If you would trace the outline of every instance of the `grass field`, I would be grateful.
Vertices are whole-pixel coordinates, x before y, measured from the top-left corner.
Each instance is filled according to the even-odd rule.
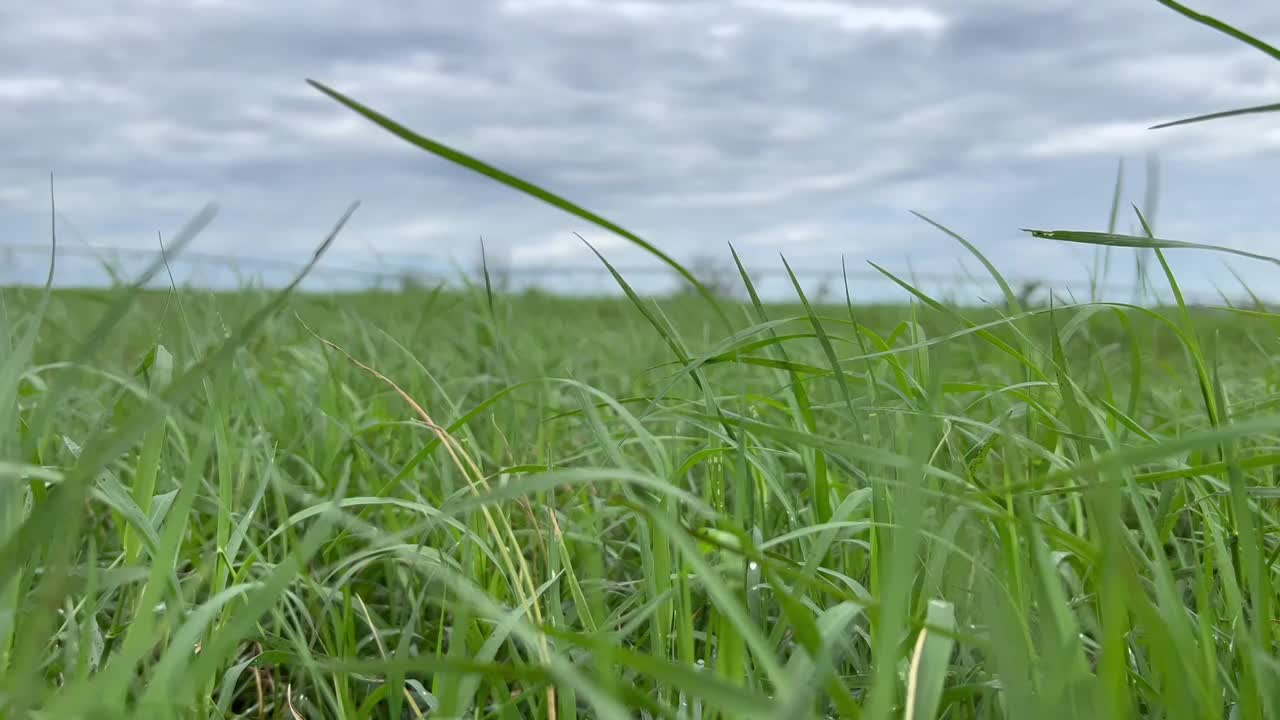
[[[1278,318],[1261,311],[1146,309],[1101,303],[1029,308],[930,307],[926,298],[881,307],[721,304],[727,323],[700,298],[570,300],[541,295],[490,296],[483,289],[289,298],[268,292],[4,291],[0,404],[3,509],[0,614],[0,697],[5,717],[477,717],[1260,718],[1277,716],[1275,468],[1280,462],[1280,388],[1274,360]]]
[[[0,290],[0,718],[905,718],[1263,719],[1280,717],[1277,508],[1280,429],[1279,316],[1257,301],[1244,308],[1188,308],[1161,252],[1186,246],[1146,237],[1074,232],[1034,233],[1049,240],[1139,247],[1176,302],[1157,308],[1096,301],[1026,307],[972,245],[1004,293],[1003,305],[968,308],[941,302],[903,281],[901,304],[884,306],[810,304],[798,282],[793,304],[762,305],[741,265],[745,303],[692,293],[658,300],[634,295],[604,301],[492,293],[486,288],[327,296],[265,291]],[[641,238],[559,196],[426,138],[318,83],[315,87],[408,143],[617,234],[666,261],[698,289],[697,278]],[[1158,2],[1280,60],[1280,50],[1171,0]],[[1193,118],[1191,122],[1280,109],[1274,104]],[[187,243],[208,217],[198,216],[170,247]]]

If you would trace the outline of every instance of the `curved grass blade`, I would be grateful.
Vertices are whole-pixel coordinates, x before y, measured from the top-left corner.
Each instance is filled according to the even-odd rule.
[[[1004,277],[990,261],[971,243],[957,233],[926,216],[912,209],[911,214],[931,225],[962,244],[971,254],[975,256],[993,278],[999,287],[1012,313],[1017,315],[1023,311],[1016,295]]]
[[[688,366],[690,362],[689,355],[674,332],[674,328],[663,324],[645,305],[631,286],[608,260],[593,246],[579,235],[579,239],[593,252],[613,277],[630,301],[661,337],[681,364]],[[691,378],[703,395],[708,408],[718,414],[721,412],[700,372],[690,372]],[[733,438],[733,430],[726,424],[721,422],[726,434]],[[722,315],[727,326],[729,324],[727,318]],[[653,409],[651,404],[649,411]]]
[[[1216,112],[1163,123],[1152,126],[1147,129],[1161,129],[1192,124],[1214,120],[1247,115],[1267,113],[1280,111],[1280,103],[1273,103],[1263,105]]]
[[[810,303],[798,279],[786,259],[782,257],[782,262],[812,326],[821,347],[828,361],[831,365],[831,371],[836,379],[839,390],[853,422],[855,431],[860,434],[858,419],[853,403],[852,396],[844,373],[829,337],[816,313]]]
[[[783,256],[782,261],[787,273],[813,327],[829,363],[853,425],[858,436],[862,434],[847,382],[833,347],[821,322],[811,305],[790,265]],[[819,452],[813,457],[814,463],[812,490],[815,504],[814,511],[817,523],[824,523],[830,520],[832,511],[830,478],[828,473],[826,457]],[[805,417],[810,432],[816,431],[811,410]],[[797,391],[803,391],[803,386],[797,383],[795,387]],[[807,398],[804,404],[808,405]]]
[[[873,262],[867,262],[871,266],[933,309],[962,324],[986,342],[1012,357],[1027,368],[1037,379],[1048,380],[1043,372],[1025,355],[1002,340],[992,333],[984,329],[988,325],[980,325],[966,318],[953,307],[940,302],[926,294],[913,285],[899,278],[889,271]],[[1007,324],[1010,319],[1005,319],[995,324]]]
[[[1192,320],[1183,295],[1171,268],[1160,249],[1155,249],[1155,254],[1165,274],[1177,304],[1185,331],[1184,342],[1191,359],[1201,386],[1201,391],[1210,423],[1215,426],[1219,424],[1220,419],[1203,353],[1196,335]],[[1151,226],[1142,212],[1135,207],[1135,211],[1142,227],[1149,237],[1153,237]]]
[[[727,327],[730,323],[713,294],[679,263],[661,250],[632,232],[605,218],[539,186],[512,175],[479,159],[419,134],[374,110],[316,81],[308,79],[310,85],[396,136],[421,149],[529,195],[620,236],[639,246],[672,268],[686,280],[710,303]]]
[[[1196,22],[1221,32],[1266,54],[1276,60],[1280,60],[1280,50],[1273,46],[1218,19],[1198,12],[1174,0],[1156,0],[1161,4]]]
[[[1280,49],[1209,15],[1198,12],[1174,0],[1156,0],[1162,4],[1187,18],[1225,34],[1268,55],[1274,59],[1280,60]],[[1160,129],[1246,115],[1280,111],[1280,102],[1263,105],[1211,113],[1159,124],[1148,129]]]
[[[1086,231],[1058,230],[1042,230],[1023,228],[1022,230],[1037,238],[1084,244],[1118,247],[1164,249],[1190,249],[1222,252],[1280,265],[1280,258],[1217,245],[1121,234]]]

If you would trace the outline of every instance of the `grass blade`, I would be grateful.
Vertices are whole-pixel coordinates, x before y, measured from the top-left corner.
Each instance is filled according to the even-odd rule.
[[[1214,17],[1200,13],[1174,0],[1155,0],[1159,3],[1192,20],[1229,36],[1260,51],[1276,60],[1280,60],[1280,50],[1273,46]]]
[[[1022,229],[1037,238],[1084,244],[1118,247],[1161,249],[1190,249],[1222,252],[1280,265],[1280,258],[1216,245],[1148,237],[1086,231]]]
[[[1198,123],[1215,120],[1254,114],[1270,113],[1280,111],[1280,103],[1272,103],[1262,105],[1215,112],[1163,123],[1152,126],[1147,129],[1161,129]]]
[[[310,85],[396,136],[417,147],[460,166],[478,173],[609,231],[639,246],[669,266],[696,289],[716,311],[727,326],[728,320],[713,294],[686,269],[679,263],[658,248],[634,233],[605,218],[539,186],[519,178],[481,160],[417,133],[386,116],[314,80],[307,80]]]

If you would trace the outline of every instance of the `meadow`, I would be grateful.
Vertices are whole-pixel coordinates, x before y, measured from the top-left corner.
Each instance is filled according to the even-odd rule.
[[[606,717],[1272,717],[1275,710],[1276,510],[1280,388],[1273,360],[1277,318],[1261,309],[1144,308],[1110,303],[970,308],[916,301],[892,306],[719,303],[729,325],[698,296],[628,300],[490,294],[480,287],[323,296],[260,291],[5,291],[4,492],[3,701],[9,717]]]
[[[628,239],[669,264],[692,292],[643,298],[616,272],[619,297],[590,299],[494,292],[486,276],[466,286],[331,295],[253,288],[224,293],[164,284],[166,264],[158,260],[132,285],[86,290],[46,287],[0,289],[0,716],[7,718],[906,718],[1146,718],[1280,718],[1277,503],[1280,498],[1280,381],[1275,360],[1280,317],[1258,298],[1201,308],[1185,303],[1164,253],[1232,251],[1157,239],[1136,210],[1144,235],[1116,235],[1119,193],[1106,232],[1036,231],[1039,240],[1137,248],[1173,300],[1162,305],[1018,296],[976,245],[953,235],[1001,288],[1002,301],[975,308],[937,299],[896,275],[902,302],[867,306],[848,285],[842,302],[812,303],[800,281],[789,304],[760,302],[748,267],[736,263],[742,296],[719,297],[655,246],[564,198],[422,136],[316,82],[315,88],[413,145]],[[1280,59],[1280,50],[1168,0],[1159,2]],[[169,242],[177,255],[211,218],[203,212]],[[1187,121],[1279,109],[1267,105]]]

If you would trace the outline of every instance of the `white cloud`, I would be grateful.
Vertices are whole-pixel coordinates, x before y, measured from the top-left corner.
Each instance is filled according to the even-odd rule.
[[[236,128],[216,131],[158,118],[139,121],[120,127],[113,140],[140,160],[148,158],[166,159],[181,154],[185,160],[217,165],[242,164],[278,157],[282,150],[277,141],[265,128]]]
[[[781,109],[770,130],[771,137],[781,140],[803,140],[815,138],[836,128],[838,124],[838,119],[829,113],[822,112],[808,108],[796,108],[794,109]]]
[[[658,18],[670,12],[670,7],[661,3],[638,0],[503,0],[502,8],[505,12],[518,15],[522,14],[545,13],[553,14],[571,12],[613,15],[630,20],[649,20]]]
[[[342,93],[381,96],[402,96],[407,93],[420,97],[430,97],[438,102],[483,99],[504,90],[505,84],[466,74],[459,68],[449,66],[447,59],[437,52],[425,51],[414,51],[390,60],[385,59],[357,62],[338,62],[332,68],[328,82]],[[296,94],[314,99],[314,91],[307,87],[297,87]]]
[[[26,188],[13,186],[15,187],[0,187],[0,205],[8,205],[17,206],[25,204],[34,200],[33,192]]]
[[[1156,152],[1207,162],[1221,161],[1280,149],[1280,131],[1274,127],[1274,121],[1265,115],[1155,130],[1150,126],[1171,119],[1167,117],[1152,117],[1142,120],[1092,123],[1055,129],[1048,136],[1025,147],[1023,151],[1028,157],[1049,159],[1076,156],[1102,156],[1111,157]]]
[[[1197,52],[1179,51],[1156,53],[1140,56],[1115,68],[1115,79],[1139,89],[1157,87],[1166,92],[1204,103],[1222,103],[1259,104],[1280,101],[1280,73],[1275,72],[1274,61],[1251,49],[1237,51]]]
[[[160,30],[154,18],[138,13],[130,13],[128,6],[119,8],[120,13],[104,12],[98,8],[92,10],[63,8],[66,12],[62,14],[48,15],[33,14],[21,24],[21,30],[32,39],[42,42],[87,46],[97,45],[107,38],[114,42],[153,38],[160,34]]]
[[[393,240],[392,247],[402,242],[418,242],[456,235],[456,227],[451,225],[447,219],[434,215],[424,217],[394,224],[379,233],[381,241]]]
[[[539,264],[569,261],[576,264],[596,260],[590,250],[583,242],[583,237],[597,250],[610,255],[616,250],[628,247],[630,242],[621,237],[599,231],[590,231],[565,229],[554,233],[544,240],[515,242],[507,245],[510,259],[518,263]]]
[[[60,78],[44,76],[12,77],[0,78],[0,100],[20,103],[40,99],[54,97],[64,90],[65,84]]]
[[[738,188],[701,191],[672,192],[668,191],[653,193],[637,199],[646,204],[667,207],[692,207],[743,208],[772,206],[794,200],[800,197],[848,191],[861,187],[868,187],[895,174],[905,166],[905,161],[889,158],[872,158],[863,163],[862,167],[781,178],[770,176],[767,171],[758,176],[743,179]]]
[[[1054,130],[1049,136],[1030,145],[1024,151],[1029,157],[1052,158],[1074,155],[1123,155],[1131,153],[1149,151],[1168,139],[1147,129],[1157,121],[1145,122],[1104,122]]]
[[[719,40],[728,40],[740,36],[743,31],[743,27],[741,23],[731,22],[723,22],[712,25],[708,30],[708,34]]]
[[[823,267],[845,252],[946,269],[964,255],[947,238],[904,213],[915,208],[974,237],[1010,274],[1059,270],[1029,251],[1015,229],[1039,221],[1093,229],[1106,214],[1116,158],[1157,150],[1168,160],[1161,223],[1208,216],[1227,234],[1270,225],[1270,181],[1280,141],[1274,115],[1154,132],[1146,125],[1191,114],[1280,99],[1280,78],[1266,59],[1163,9],[1139,3],[894,0],[478,0],[470,3],[373,1],[356,13],[339,0],[305,0],[295,8],[272,3],[128,0],[111,3],[67,2],[0,7],[0,106],[0,137],[10,138],[0,159],[0,239],[46,237],[44,188],[50,170],[58,177],[59,207],[95,242],[151,243],[156,229],[175,228],[209,198],[224,209],[200,245],[213,251],[255,253],[269,239],[274,254],[304,258],[335,216],[355,197],[366,202],[334,253],[409,250],[472,262],[480,234],[495,253],[510,247],[514,262],[593,262],[571,231],[591,228],[538,201],[415,149],[304,84],[313,77],[428,135],[564,195],[634,230],[680,259],[711,253],[770,228],[775,239],[739,245],[747,260],[776,259],[777,248]],[[1265,37],[1280,30],[1280,5],[1241,6],[1231,19]],[[624,244],[608,246],[610,256],[637,257]]]
[[[884,32],[891,33],[914,32],[928,34],[942,33],[947,24],[946,17],[930,8],[914,6],[901,7],[856,5],[832,0],[737,0],[741,6],[797,20],[812,22],[834,23],[839,29],[850,32]]]
[[[832,229],[821,224],[810,222],[800,222],[777,225],[747,234],[742,240],[743,246],[761,246],[777,249],[784,252],[789,248],[806,245],[826,239],[832,239]]]

